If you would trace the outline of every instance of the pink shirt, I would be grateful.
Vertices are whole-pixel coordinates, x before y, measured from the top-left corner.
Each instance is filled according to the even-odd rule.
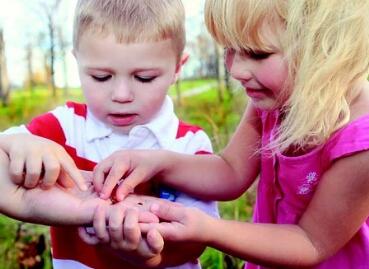
[[[292,157],[283,155],[279,153],[272,157],[266,153],[261,155],[261,171],[257,194],[257,199],[254,211],[254,222],[261,223],[296,224],[306,209],[324,172],[330,167],[335,160],[369,149],[369,115],[365,115],[347,125],[332,135],[330,139],[323,145],[304,155],[296,156]],[[369,268],[369,218],[362,225],[360,229],[354,237],[335,255],[314,268],[325,269],[350,269]],[[268,113],[263,111],[261,114],[263,124],[262,145],[268,144],[271,140],[277,128],[278,111]],[[248,263],[246,269],[267,268]]]

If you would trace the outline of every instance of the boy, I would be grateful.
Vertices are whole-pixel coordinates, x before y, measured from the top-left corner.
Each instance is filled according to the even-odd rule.
[[[173,105],[167,94],[168,87],[175,82],[186,59],[182,54],[185,42],[184,21],[184,10],[180,0],[141,1],[131,0],[122,1],[114,0],[80,0],[77,4],[75,16],[73,50],[78,65],[82,88],[86,101],[86,105],[68,102],[66,106],[57,108],[51,112],[36,118],[26,126],[9,129],[0,139],[0,148],[7,153],[10,159],[10,172],[15,182],[29,188],[39,185],[50,188],[57,180],[62,186],[71,186],[71,177],[81,189],[85,189],[82,179],[70,157],[79,169],[92,171],[96,163],[106,158],[116,151],[122,149],[166,149],[190,154],[211,153],[210,141],[204,132],[196,127],[184,124],[178,120],[173,111]],[[129,266],[121,255],[117,256],[114,250],[103,245],[91,246],[79,239],[76,228],[52,227],[51,232],[54,268],[125,268]],[[180,245],[173,249],[166,243],[162,256],[150,266],[171,266],[198,256],[204,246]],[[184,204],[198,207],[213,215],[217,214],[215,204],[199,201],[182,194],[161,191],[161,195],[167,195],[175,200]],[[151,186],[143,186],[141,193],[152,194]],[[195,263],[186,263],[186,267],[199,266]],[[171,260],[177,255],[178,259]]]

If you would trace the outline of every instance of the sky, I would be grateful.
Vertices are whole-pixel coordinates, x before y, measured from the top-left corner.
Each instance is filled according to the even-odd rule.
[[[37,4],[40,0],[0,0],[0,28],[3,28],[6,50],[6,56],[8,72],[9,77],[12,84],[19,86],[23,83],[25,76],[25,47],[30,41],[35,42],[35,37],[39,31],[45,27],[43,23],[45,21],[42,17],[42,12],[38,11]],[[201,33],[207,34],[204,27],[202,11],[204,0],[182,0],[186,10],[186,18],[187,40],[189,41]],[[65,35],[69,37],[69,42],[71,39],[74,8],[76,0],[62,0],[58,13],[55,18],[64,28]],[[68,70],[68,84],[72,86],[79,87],[79,82],[77,72],[77,68],[71,53],[71,47],[69,47],[67,56]],[[56,70],[56,81],[59,86],[64,83],[63,80],[60,63],[57,63]],[[185,71],[189,77],[193,68],[199,60],[190,58]],[[35,51],[35,58],[39,60],[35,64],[35,69],[41,68],[42,62],[39,55]]]

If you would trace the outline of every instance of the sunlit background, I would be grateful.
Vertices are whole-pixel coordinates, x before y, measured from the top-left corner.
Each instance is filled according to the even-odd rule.
[[[71,50],[74,6],[75,8],[76,0],[0,0],[0,28],[3,32],[5,44],[5,52],[8,75],[10,82],[13,87],[21,87],[29,78],[29,72],[31,67],[35,79],[42,79],[39,77],[45,76],[45,60],[47,65],[48,50],[50,46],[49,30],[48,25],[52,22],[55,32],[55,81],[57,86],[61,87],[65,84],[71,87],[77,87],[79,84],[76,66]],[[203,21],[203,0],[183,0],[186,11],[187,46],[186,50],[190,55],[190,60],[183,72],[183,77],[192,77],[201,72],[201,54],[208,53],[212,46],[210,38],[206,31]]]
[[[79,86],[78,74],[75,61],[71,53],[73,12],[77,0],[0,0],[0,131],[15,125],[26,123],[36,116],[49,111],[68,100],[83,102],[83,96]],[[183,70],[181,78],[167,91],[175,103],[176,113],[182,120],[202,127],[210,137],[215,152],[219,152],[226,144],[236,127],[243,112],[247,100],[244,93],[231,79],[225,69],[223,58],[223,49],[215,44],[206,30],[203,21],[203,10],[204,0],[182,0],[186,10],[186,21],[187,39],[186,52],[191,56]],[[50,253],[50,242],[48,227],[17,221],[0,214],[0,269],[52,269]],[[252,191],[235,201],[219,203],[220,213],[223,218],[241,220],[249,219],[252,213],[251,205],[254,201],[254,192]],[[203,269],[230,269],[243,267],[243,261],[212,249],[208,248],[200,258]]]

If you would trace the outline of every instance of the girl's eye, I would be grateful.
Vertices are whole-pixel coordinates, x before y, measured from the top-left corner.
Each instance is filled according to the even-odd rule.
[[[99,82],[104,82],[108,80],[112,77],[112,75],[100,76],[91,75],[91,77],[95,80]]]
[[[145,76],[141,76],[135,75],[134,78],[140,82],[145,83],[149,83],[153,81],[156,77],[154,76],[147,77]]]
[[[246,55],[247,55],[251,58],[255,60],[260,60],[267,59],[272,53],[260,51],[249,51],[244,53],[246,53]]]

